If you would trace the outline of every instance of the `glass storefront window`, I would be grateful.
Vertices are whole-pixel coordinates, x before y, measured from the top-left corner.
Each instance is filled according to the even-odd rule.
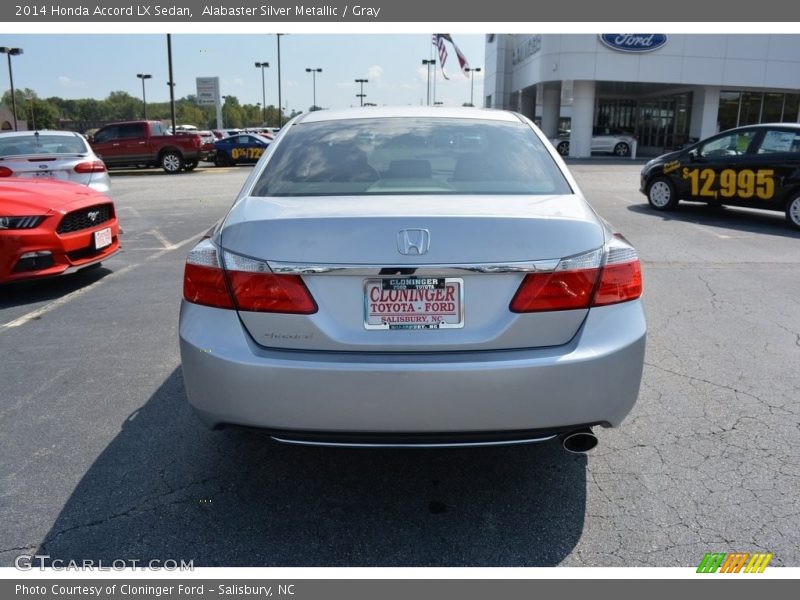
[[[784,98],[784,94],[780,93],[766,93],[764,97],[763,111],[761,121],[765,123],[780,122],[782,118]]]
[[[736,127],[738,123],[740,96],[739,92],[724,91],[720,93],[720,99],[718,115],[719,130],[722,131]]]
[[[743,92],[742,97],[739,121],[740,126],[760,123],[761,110],[763,97],[763,93],[757,92]]]
[[[739,126],[762,123],[777,122],[798,122],[800,118],[798,114],[800,107],[800,94],[722,91],[720,97],[718,115],[719,130],[723,131]]]
[[[800,117],[799,113],[800,109],[800,94],[786,94],[782,122],[797,122]]]

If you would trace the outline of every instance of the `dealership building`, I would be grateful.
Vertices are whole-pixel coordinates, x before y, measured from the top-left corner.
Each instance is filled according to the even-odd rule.
[[[538,122],[548,138],[569,129],[571,157],[589,156],[594,128],[613,128],[632,133],[638,138],[638,155],[654,155],[732,127],[765,122],[800,122],[800,35],[696,34],[492,34],[486,36],[485,106],[515,110]]]

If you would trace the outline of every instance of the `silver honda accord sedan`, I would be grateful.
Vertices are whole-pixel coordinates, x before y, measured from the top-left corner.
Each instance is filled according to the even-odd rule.
[[[425,447],[525,443],[560,437],[568,451],[587,451],[597,443],[591,426],[618,426],[635,404],[642,374],[646,327],[641,302],[642,282],[636,250],[595,213],[555,150],[533,123],[521,115],[497,110],[408,107],[317,111],[299,116],[286,125],[250,174],[229,213],[211,233],[191,250],[186,261],[179,333],[186,392],[194,412],[212,429],[232,425],[263,429],[278,441],[317,445]]]

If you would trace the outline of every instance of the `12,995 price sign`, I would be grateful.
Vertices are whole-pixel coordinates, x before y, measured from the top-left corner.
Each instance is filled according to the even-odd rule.
[[[737,197],[747,199],[756,197],[762,200],[771,200],[775,194],[774,169],[760,169],[756,170],[746,169],[737,170],[731,169],[724,169],[718,172],[710,168],[682,168],[682,179],[690,181],[691,189],[691,195],[708,198],[732,198]]]

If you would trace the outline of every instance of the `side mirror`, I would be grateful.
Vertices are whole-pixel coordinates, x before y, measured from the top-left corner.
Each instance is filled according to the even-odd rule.
[[[89,143],[94,143],[95,140],[94,135],[89,135],[85,137]]]
[[[692,149],[692,150],[688,152],[687,156],[688,156],[690,162],[696,162],[698,159],[698,153],[696,149]]]

